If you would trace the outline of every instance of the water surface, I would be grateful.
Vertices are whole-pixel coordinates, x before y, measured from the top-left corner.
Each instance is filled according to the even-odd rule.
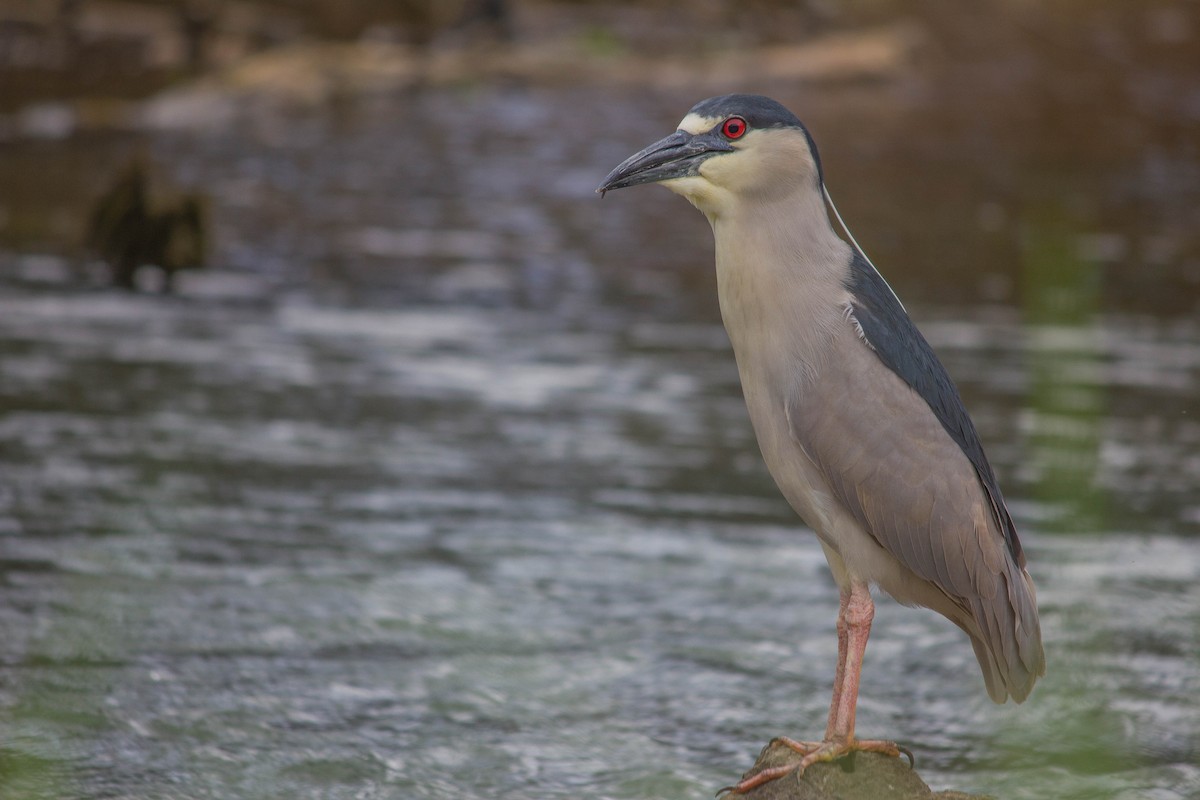
[[[251,108],[228,130],[26,145],[22,157],[107,167],[140,145],[182,183],[213,195],[218,269],[184,278],[179,297],[125,294],[92,286],[61,253],[13,240],[0,262],[0,690],[5,726],[0,772],[7,797],[704,798],[732,780],[772,735],[814,736],[824,723],[835,652],[836,591],[816,542],[777,495],[759,459],[714,301],[708,225],[684,203],[657,188],[593,198],[596,180],[628,153],[668,131],[694,97],[510,88],[369,95],[337,108],[284,113]],[[1094,230],[1055,206],[968,212],[984,222],[947,239],[920,234],[935,214],[917,207],[884,225],[860,190],[851,112],[821,94],[811,104],[835,196],[959,383],[1011,502],[1038,585],[1050,672],[1025,706],[992,706],[965,638],[937,615],[881,602],[863,679],[858,730],[907,743],[930,784],[1017,798],[1184,798],[1200,794],[1200,405],[1200,330],[1194,297],[1147,314],[1144,298],[1108,290],[1123,265],[1103,243],[1142,242],[1144,228]],[[22,188],[24,208],[51,205],[97,175],[74,170]],[[968,243],[1019,242],[967,269],[929,254]],[[1162,266],[1166,281],[1189,285],[1183,257]],[[893,176],[877,193],[899,198],[912,176]]]

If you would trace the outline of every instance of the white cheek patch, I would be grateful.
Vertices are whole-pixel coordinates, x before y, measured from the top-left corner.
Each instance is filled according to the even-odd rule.
[[[711,223],[718,212],[727,205],[729,199],[725,192],[701,176],[688,176],[665,181],[661,184],[674,193],[682,196],[708,217]]]
[[[723,120],[720,118],[704,117],[690,113],[679,124],[679,129],[694,135],[706,132],[712,129]]]
[[[687,197],[691,197],[705,194],[711,191],[713,187],[702,176],[685,176],[664,181],[660,183],[674,193]]]

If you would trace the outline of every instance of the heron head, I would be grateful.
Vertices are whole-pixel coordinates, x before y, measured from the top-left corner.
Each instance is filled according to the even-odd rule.
[[[769,98],[757,95],[733,94],[706,99],[695,105],[673,133],[633,155],[616,167],[596,189],[600,192],[647,183],[660,183],[688,200],[711,218],[722,215],[736,204],[751,199],[769,199],[797,191],[810,190],[821,193],[822,177],[816,146],[806,128],[786,107]]]

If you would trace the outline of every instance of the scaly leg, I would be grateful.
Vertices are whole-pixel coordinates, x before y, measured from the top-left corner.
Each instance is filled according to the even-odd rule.
[[[843,589],[840,593],[840,599],[839,612],[836,626],[838,641],[838,657],[831,705],[824,740],[829,740],[834,736],[837,714],[843,689],[848,651],[848,626],[846,617],[852,594],[851,590]]]
[[[838,654],[832,698],[825,735],[825,741],[831,740],[834,736],[840,708],[840,698],[842,694],[848,648],[848,629],[846,615],[851,596],[850,590],[843,589],[840,593],[840,603],[837,624]],[[784,736],[779,736],[768,742],[767,749],[776,744],[783,745],[802,755],[807,755],[821,747],[822,742],[800,741]]]
[[[838,644],[838,655],[832,697],[825,736],[826,741],[833,739],[840,710],[840,698],[842,694],[848,647],[848,627],[846,616],[851,597],[851,590],[843,589],[840,593],[840,604],[836,627]],[[799,741],[786,736],[779,736],[772,739],[765,748],[763,752],[777,744],[785,746],[805,757],[822,746],[823,742]]]
[[[820,743],[798,742],[783,736],[771,741],[784,745],[803,755],[800,763],[764,769],[737,784],[720,791],[741,794],[770,781],[791,773],[800,774],[814,763],[833,760],[858,750],[877,752],[896,757],[902,752],[893,742],[880,740],[857,740],[854,736],[857,699],[863,658],[874,614],[874,606],[866,583],[852,582],[849,590],[842,593],[838,622],[839,658],[828,724],[824,741]]]

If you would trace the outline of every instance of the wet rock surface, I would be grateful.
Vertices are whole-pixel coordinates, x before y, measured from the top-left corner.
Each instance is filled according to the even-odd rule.
[[[893,758],[876,753],[860,752],[836,761],[812,765],[801,776],[793,773],[761,785],[740,796],[749,800],[990,800],[987,796],[954,791],[933,791],[904,758]],[[748,777],[764,769],[800,762],[801,756],[783,745],[769,744],[761,753],[754,766],[742,777]]]

